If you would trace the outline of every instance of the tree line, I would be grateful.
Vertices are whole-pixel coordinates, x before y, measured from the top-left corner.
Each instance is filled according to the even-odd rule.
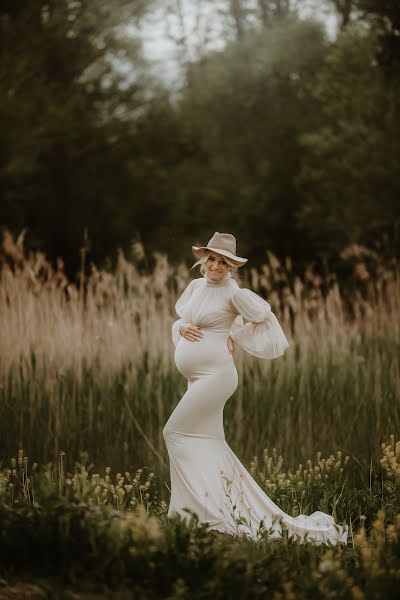
[[[71,276],[80,266],[79,248],[85,243],[89,259],[100,264],[113,257],[120,246],[129,256],[134,242],[141,241],[147,250],[165,252],[171,260],[191,261],[191,244],[206,243],[215,230],[233,232],[239,240],[238,254],[248,256],[254,265],[263,262],[267,248],[300,264],[311,259],[334,261],[349,243],[377,246],[390,257],[399,252],[400,142],[400,9],[395,2],[375,0],[331,0],[340,17],[340,32],[332,42],[319,21],[299,19],[295,2],[224,0],[217,3],[227,34],[223,49],[199,52],[194,61],[181,53],[184,77],[178,94],[173,94],[152,76],[142,50],[140,37],[125,27],[128,22],[137,26],[161,5],[157,2],[125,1],[20,0],[1,3],[0,20],[0,226],[17,233],[25,228],[28,247],[44,250],[52,260],[61,255]],[[168,6],[178,12],[180,2]],[[129,65],[128,75],[118,65]]]

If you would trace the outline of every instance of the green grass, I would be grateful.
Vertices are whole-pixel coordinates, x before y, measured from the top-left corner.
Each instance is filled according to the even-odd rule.
[[[134,473],[114,473],[108,467],[103,474],[94,472],[86,457],[84,463],[77,461],[73,472],[65,472],[64,455],[60,455],[57,465],[31,465],[21,452],[0,475],[0,576],[11,584],[17,581],[34,582],[51,597],[64,597],[61,590],[67,587],[83,594],[95,593],[100,597],[122,597],[155,598],[266,598],[395,598],[400,580],[400,443],[393,437],[382,446],[368,482],[362,487],[351,484],[352,460],[337,454],[326,459],[319,455],[295,472],[283,471],[283,460],[276,451],[265,453],[261,460],[253,462],[251,470],[270,496],[290,513],[299,504],[310,512],[318,505],[351,524],[348,546],[317,545],[312,542],[300,544],[286,536],[279,542],[270,541],[266,531],[258,542],[208,530],[193,514],[189,523],[178,518],[166,519],[167,504],[160,498],[158,475],[143,468]]]

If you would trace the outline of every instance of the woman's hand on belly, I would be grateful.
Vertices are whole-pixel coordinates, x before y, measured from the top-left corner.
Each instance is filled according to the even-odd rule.
[[[180,328],[180,332],[182,336],[191,341],[200,341],[204,336],[202,332],[200,331],[200,327],[192,323],[190,323],[186,325],[182,325]]]

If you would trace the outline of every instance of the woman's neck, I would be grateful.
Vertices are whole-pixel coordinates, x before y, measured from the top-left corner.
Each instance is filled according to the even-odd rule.
[[[207,285],[213,287],[219,287],[227,284],[228,283],[230,278],[226,274],[221,280],[215,281],[211,280],[208,276],[208,275],[205,276],[206,284]]]

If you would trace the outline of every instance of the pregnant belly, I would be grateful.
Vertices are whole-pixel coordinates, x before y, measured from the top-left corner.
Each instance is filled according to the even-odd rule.
[[[227,345],[228,334],[207,332],[203,330],[204,336],[200,341],[190,341],[183,337],[179,341],[176,348],[174,357],[176,366],[182,375],[188,379],[205,376],[230,367],[235,368],[234,362]]]

